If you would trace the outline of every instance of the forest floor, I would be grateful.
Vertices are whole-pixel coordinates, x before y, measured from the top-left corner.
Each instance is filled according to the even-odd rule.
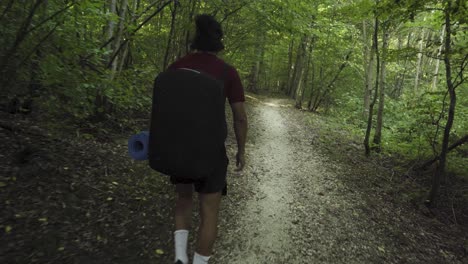
[[[327,131],[322,128],[324,119],[292,108],[290,100],[248,95],[247,106],[250,128],[247,149],[247,168],[240,174],[233,171],[235,143],[231,132],[227,143],[228,155],[231,159],[228,175],[228,196],[223,199],[219,225],[220,231],[211,263],[241,263],[245,264],[284,263],[468,263],[468,222],[459,220],[457,224],[450,224],[439,220],[429,209],[402,202],[398,184],[400,175],[364,157],[362,148],[356,142],[343,140],[346,131]],[[65,135],[43,128],[40,123],[24,117],[2,114],[0,133],[0,157],[3,161],[0,166],[0,263],[173,263],[173,223],[172,208],[175,198],[174,190],[166,178],[150,170],[145,162],[134,162],[127,157],[126,142],[131,132],[116,132],[107,138],[83,139],[70,132]],[[192,231],[190,236],[192,249],[196,234]],[[193,221],[197,222],[197,212],[193,213]],[[144,128],[148,120],[143,120],[140,125]]]

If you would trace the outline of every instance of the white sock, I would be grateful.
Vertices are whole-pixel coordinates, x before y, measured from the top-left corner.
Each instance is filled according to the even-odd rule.
[[[184,230],[180,229],[182,230],[177,230],[174,232],[175,250],[175,262],[178,260],[182,261],[184,264],[188,264],[187,245],[189,232],[188,230]]]
[[[193,262],[193,264],[207,264],[209,259],[210,259],[210,256],[204,256],[200,255],[196,252],[195,251]]]

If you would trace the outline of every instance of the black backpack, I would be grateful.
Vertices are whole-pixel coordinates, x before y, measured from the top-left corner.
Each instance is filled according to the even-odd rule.
[[[168,70],[158,75],[154,83],[148,155],[150,168],[167,175],[182,179],[197,179],[207,177],[212,174],[217,163],[222,162],[224,155],[224,144],[227,134],[227,128],[225,114],[224,80],[218,80],[204,73],[189,69]]]

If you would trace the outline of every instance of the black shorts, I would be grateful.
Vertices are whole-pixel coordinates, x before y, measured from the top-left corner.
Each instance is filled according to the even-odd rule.
[[[222,192],[222,196],[227,194],[227,183],[226,179],[227,173],[227,169],[229,161],[226,154],[225,150],[223,151],[224,157],[221,157],[221,160],[216,164],[214,164],[215,168],[213,174],[205,178],[195,179],[181,179],[174,177],[170,177],[170,182],[175,185],[176,184],[193,184],[195,191],[199,193],[211,193]]]

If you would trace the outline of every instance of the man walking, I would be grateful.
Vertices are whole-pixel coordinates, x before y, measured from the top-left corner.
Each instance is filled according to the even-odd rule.
[[[175,209],[175,263],[180,264],[188,264],[187,245],[188,240],[193,202],[192,196],[194,190],[199,193],[200,213],[201,219],[198,232],[198,239],[193,259],[193,264],[201,264],[208,263],[217,234],[217,225],[221,196],[227,194],[227,186],[226,177],[228,160],[224,146],[214,167],[214,173],[204,178],[192,180],[179,178],[172,176],[170,180],[175,186],[178,197]],[[245,164],[245,145],[247,133],[247,118],[244,106],[244,91],[237,70],[220,59],[217,54],[225,48],[222,42],[223,33],[220,24],[212,17],[208,15],[201,15],[196,18],[196,34],[191,45],[192,52],[171,65],[168,69],[189,69],[202,72],[224,82],[224,92],[230,104],[233,113],[234,129],[238,148],[236,158],[237,171],[243,170]]]

